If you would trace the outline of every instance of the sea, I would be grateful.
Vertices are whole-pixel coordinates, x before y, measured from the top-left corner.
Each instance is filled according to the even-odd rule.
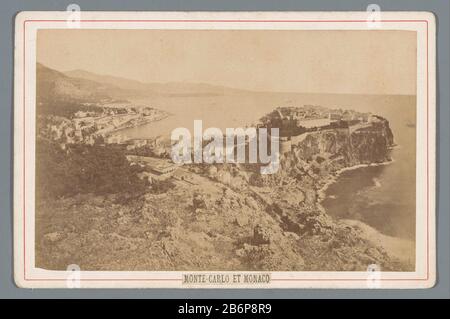
[[[394,137],[395,147],[390,151],[391,163],[385,165],[362,167],[342,172],[335,182],[326,189],[322,205],[333,218],[340,219],[358,220],[389,236],[415,241],[415,179],[416,165],[415,161],[416,147],[416,97],[403,95],[361,95],[327,94],[269,93],[258,93],[191,96],[157,96],[144,99],[137,99],[131,102],[168,111],[172,115],[163,120],[124,130],[122,134],[134,138],[148,138],[156,136],[170,137],[170,133],[174,128],[183,127],[193,130],[193,120],[203,119],[203,128],[216,127],[223,130],[227,127],[243,127],[254,123],[265,114],[280,106],[292,106],[315,105],[333,108],[350,109],[363,112],[370,112],[384,117],[389,121]]]

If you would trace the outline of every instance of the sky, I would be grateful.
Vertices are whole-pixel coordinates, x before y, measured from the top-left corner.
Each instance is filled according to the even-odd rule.
[[[353,94],[391,94],[416,95],[416,33],[409,31],[328,31],[268,30],[110,30],[56,29],[38,31],[37,48],[37,61],[51,68],[61,71],[80,69],[100,74],[117,76],[149,83],[183,82],[211,84],[258,91]]]

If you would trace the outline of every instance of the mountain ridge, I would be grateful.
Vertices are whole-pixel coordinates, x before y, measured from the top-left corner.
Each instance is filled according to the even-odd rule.
[[[199,82],[153,82],[147,83],[140,81],[123,77],[104,74],[99,74],[81,69],[77,69],[66,71],[59,71],[48,67],[43,64],[38,62],[38,66],[48,69],[65,76],[69,79],[74,79],[77,81],[85,80],[97,83],[92,87],[97,87],[100,85],[109,86],[110,90],[109,95],[121,98],[126,97],[177,96],[209,96],[232,94],[237,95],[244,94],[280,94],[293,95],[291,94],[314,96],[318,95],[355,96],[398,96],[409,97],[414,95],[393,95],[371,94],[355,94],[333,93],[305,92],[288,92],[268,91],[250,90],[210,84]]]
[[[92,80],[67,76],[62,72],[49,68],[40,63],[37,63],[36,68],[36,93],[38,102],[49,102],[68,101],[68,100],[84,102],[90,102],[97,101],[101,99],[112,99],[127,96],[131,93],[119,87],[113,86],[109,84],[100,83]]]
[[[75,78],[82,78],[84,79],[116,86],[128,90],[132,90],[150,95],[220,95],[224,94],[255,93],[252,91],[208,84],[199,82],[195,83],[173,82],[156,82],[146,83],[136,80],[115,76],[99,74],[79,69],[64,72],[65,75]]]

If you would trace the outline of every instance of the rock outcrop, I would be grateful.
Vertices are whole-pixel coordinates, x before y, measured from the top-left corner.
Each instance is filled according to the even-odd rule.
[[[75,263],[85,270],[201,270],[328,271],[366,271],[368,264],[376,263],[384,270],[412,270],[413,266],[400,262],[362,234],[360,228],[333,220],[319,204],[321,187],[332,181],[337,170],[354,165],[389,161],[389,147],[394,144],[388,121],[381,119],[359,130],[335,129],[311,132],[292,146],[292,150],[282,155],[280,171],[272,175],[257,175],[258,167],[225,164],[215,165],[213,169],[186,168],[195,178],[195,186],[183,182],[158,194],[149,192],[127,202],[120,202],[113,196],[86,196],[81,201],[75,197],[38,203],[36,238],[36,267],[65,270],[67,265]]]

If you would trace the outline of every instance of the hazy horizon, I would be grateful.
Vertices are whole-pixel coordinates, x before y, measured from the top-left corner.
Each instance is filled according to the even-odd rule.
[[[119,77],[144,83],[199,83],[258,92],[298,93],[307,94],[416,95],[416,33],[408,31],[359,31],[341,30],[335,31],[269,30],[86,30],[47,29],[38,31],[37,44],[37,61],[53,69],[63,72],[74,70],[83,70],[99,75]]]
[[[71,76],[66,73],[75,72],[84,72],[92,74],[97,76],[104,77],[110,77],[119,79],[124,80],[137,82],[144,85],[159,84],[170,84],[207,85],[226,88],[229,89],[247,91],[250,93],[262,93],[285,94],[290,94],[313,95],[356,95],[379,96],[416,96],[416,94],[392,94],[352,93],[344,93],[322,92],[300,92],[266,91],[256,91],[234,86],[227,86],[205,83],[207,82],[178,82],[174,81],[168,82],[142,82],[138,80],[128,78],[109,74],[102,74],[93,72],[93,71],[82,69],[58,70],[59,69],[50,68],[56,71],[63,73],[64,75],[76,78],[76,76]],[[38,60],[37,63],[43,65],[44,67],[51,68]]]

